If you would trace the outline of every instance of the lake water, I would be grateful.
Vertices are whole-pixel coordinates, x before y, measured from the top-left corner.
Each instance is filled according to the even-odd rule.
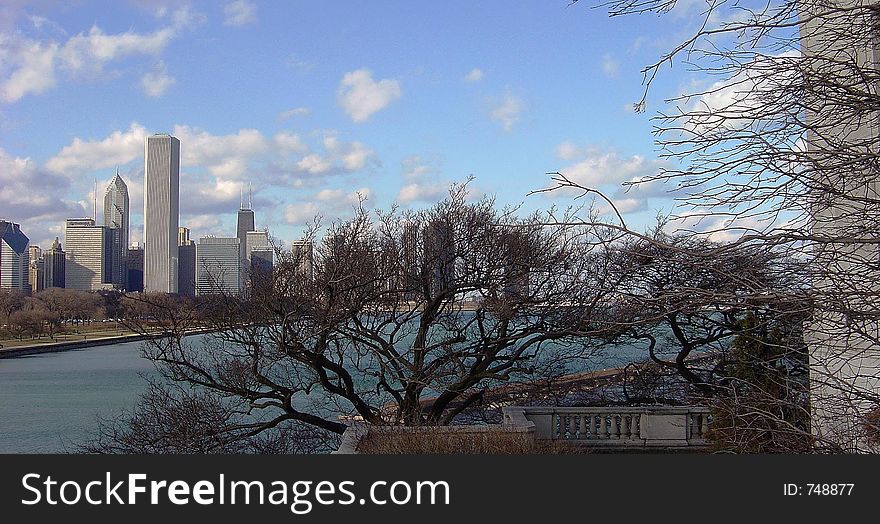
[[[125,343],[23,357],[0,359],[0,453],[51,453],[75,451],[77,445],[94,436],[99,416],[109,417],[134,406],[147,385],[142,375],[155,373],[153,364],[141,356],[141,342]],[[613,367],[645,356],[637,347],[615,347],[613,353],[591,362],[590,369]]]
[[[141,341],[15,358],[0,359],[0,453],[45,453],[73,451],[76,445],[94,435],[98,415],[110,416],[134,405],[140,393],[144,391],[146,383],[140,374],[154,372],[153,363],[141,357]]]

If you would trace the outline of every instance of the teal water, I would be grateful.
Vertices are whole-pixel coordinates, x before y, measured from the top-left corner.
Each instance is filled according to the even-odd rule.
[[[141,342],[132,342],[17,358],[0,359],[0,453],[52,453],[75,452],[77,445],[92,438],[96,433],[98,417],[110,417],[135,406],[139,396],[147,387],[143,376],[155,373],[153,364],[141,356]],[[644,358],[643,349],[627,346],[619,346],[592,359],[583,369],[600,369],[617,366]]]
[[[141,357],[141,342],[129,342],[112,345],[16,358],[0,359],[0,453],[51,453],[75,451],[75,446],[94,435],[98,416],[112,416],[124,408],[131,408],[147,385],[140,373],[154,373],[153,363]]]

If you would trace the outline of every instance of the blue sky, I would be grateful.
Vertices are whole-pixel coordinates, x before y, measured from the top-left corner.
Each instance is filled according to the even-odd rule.
[[[140,240],[142,219],[143,137],[167,131],[181,138],[181,225],[191,227],[194,235],[233,235],[240,190],[252,183],[257,224],[285,242],[297,237],[302,225],[318,211],[329,219],[347,213],[360,192],[371,207],[421,207],[443,197],[449,184],[473,175],[472,193],[495,195],[500,203],[520,203],[529,209],[570,205],[569,196],[527,196],[528,192],[548,185],[547,171],[562,171],[575,179],[613,194],[633,225],[644,225],[672,202],[654,187],[623,195],[619,183],[652,174],[660,167],[652,141],[650,116],[662,106],[662,100],[699,81],[677,66],[662,75],[650,96],[647,114],[634,113],[630,106],[641,97],[641,67],[653,61],[699,21],[699,0],[684,2],[672,15],[614,18],[584,2],[569,6],[569,0],[405,2],[401,1],[339,2],[274,1],[178,2],[139,0],[113,2],[11,1],[0,7],[0,217],[22,223],[33,243],[44,245],[61,232],[64,217],[91,215],[94,179],[100,196],[117,167],[129,186],[132,200],[132,241]]]

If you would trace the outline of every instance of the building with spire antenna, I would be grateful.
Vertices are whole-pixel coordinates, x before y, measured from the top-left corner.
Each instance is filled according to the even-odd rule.
[[[240,207],[237,216],[237,237],[239,240],[239,251],[240,265],[243,271],[247,271],[247,262],[248,254],[246,250],[247,242],[247,233],[255,230],[255,216],[251,206],[252,202],[252,191],[249,183],[247,208],[245,205],[243,195],[243,189],[240,193]],[[244,280],[240,277],[239,282]]]
[[[127,281],[126,260],[129,243],[129,228],[130,220],[129,197],[127,185],[120,176],[117,168],[115,175],[111,180],[104,195],[103,210],[104,225],[107,229],[109,242],[108,251],[109,264],[106,270],[106,281],[118,289],[127,289]]]

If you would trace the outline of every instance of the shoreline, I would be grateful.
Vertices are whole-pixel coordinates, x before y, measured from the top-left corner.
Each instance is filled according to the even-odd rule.
[[[21,357],[39,354],[59,352],[96,346],[109,345],[119,343],[140,341],[156,336],[152,335],[135,334],[100,337],[96,338],[71,341],[50,342],[5,348],[0,348],[0,359]]]

